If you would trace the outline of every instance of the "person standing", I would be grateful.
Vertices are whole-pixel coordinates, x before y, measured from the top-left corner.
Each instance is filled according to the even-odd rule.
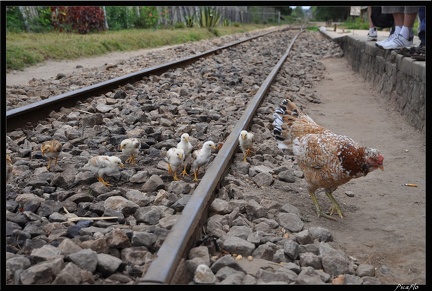
[[[376,41],[378,36],[377,34],[377,30],[371,18],[372,11],[372,7],[370,6],[367,7],[367,8],[369,24],[369,30],[367,36],[369,41]]]
[[[425,16],[426,12],[425,10],[425,6],[420,6],[418,12],[419,21],[418,36],[420,40],[420,42],[419,47],[423,47],[426,46],[426,41],[425,37],[426,29],[426,21]]]
[[[382,13],[388,14],[392,14],[394,19],[395,28],[395,32],[386,39],[381,41],[376,41],[376,46],[385,49],[398,49],[411,46],[413,43],[413,38],[414,34],[412,29],[417,16],[418,10],[418,6],[382,6]]]

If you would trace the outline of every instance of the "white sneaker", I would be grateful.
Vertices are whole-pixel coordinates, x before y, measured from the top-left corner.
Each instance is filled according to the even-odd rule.
[[[370,41],[376,41],[377,39],[377,33],[376,28],[370,28],[368,34],[367,34],[369,42]]]
[[[375,44],[376,46],[382,48],[382,45],[386,42],[392,40],[395,36],[395,34],[391,34],[388,38],[384,39],[385,40],[377,41]]]
[[[411,39],[411,41],[404,38],[402,35],[398,34],[397,36],[393,38],[393,39],[381,44],[381,47],[384,49],[398,49],[404,47],[408,47],[413,45],[413,41]]]

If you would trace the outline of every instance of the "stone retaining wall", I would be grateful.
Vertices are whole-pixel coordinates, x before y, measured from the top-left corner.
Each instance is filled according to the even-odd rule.
[[[389,105],[394,106],[407,120],[412,125],[424,134],[426,134],[426,61],[420,62],[400,55],[393,51],[380,49],[375,46],[375,42],[367,42],[347,36],[332,39],[340,45],[353,70],[361,75],[365,80],[371,84],[373,88],[389,101]]]

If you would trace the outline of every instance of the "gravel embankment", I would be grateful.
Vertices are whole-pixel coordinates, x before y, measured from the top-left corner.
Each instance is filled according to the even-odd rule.
[[[182,69],[178,69],[125,86],[107,94],[81,103],[74,108],[63,108],[33,128],[24,128],[7,133],[7,152],[12,158],[14,168],[12,177],[6,186],[6,281],[7,285],[62,284],[141,284],[147,270],[164,240],[196,188],[192,173],[176,182],[169,173],[162,155],[165,150],[176,145],[184,132],[190,133],[192,145],[197,146],[208,140],[223,143],[251,99],[286,50],[296,31],[283,31],[221,52]],[[210,208],[211,212],[205,228],[204,242],[190,252],[186,265],[189,274],[185,284],[380,284],[371,265],[358,263],[355,259],[331,246],[332,236],[327,229],[317,226],[305,227],[307,215],[316,215],[310,198],[303,195],[308,214],[299,211],[301,202],[287,198],[304,191],[304,180],[290,153],[279,150],[272,134],[272,117],[275,108],[282,99],[290,96],[300,105],[307,107],[307,102],[320,102],[314,95],[314,85],[321,80],[324,68],[318,59],[343,55],[339,47],[316,32],[304,32],[300,36],[289,57],[253,120],[249,130],[255,134],[254,152],[246,164],[240,151],[236,153],[229,171]],[[96,83],[228,43],[245,35],[235,35],[208,41],[203,41],[154,52],[117,64],[106,64],[71,75],[59,73],[55,80],[34,79],[29,85],[8,87],[6,104],[9,109]],[[119,150],[120,141],[128,137],[138,137],[142,143],[136,166],[125,163],[125,168],[106,178],[113,186],[108,187],[97,181],[96,177],[82,168],[93,155],[114,155],[126,160]],[[58,139],[64,145],[58,164],[47,170],[47,159],[41,155],[40,143],[53,138]],[[117,217],[108,221],[86,218]],[[205,174],[205,167],[199,171],[199,179]]]

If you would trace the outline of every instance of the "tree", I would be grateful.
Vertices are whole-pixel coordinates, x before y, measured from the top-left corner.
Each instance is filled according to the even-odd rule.
[[[344,21],[349,18],[350,10],[350,6],[344,7],[346,6],[336,7],[329,7],[319,6],[315,8],[317,9],[312,10],[313,12],[313,17],[318,21]]]
[[[292,14],[293,10],[292,8],[288,6],[282,7],[277,6],[272,8],[276,9],[275,10],[280,12],[282,16],[283,15],[286,16],[290,16]]]
[[[302,8],[302,6],[296,6],[296,7],[293,12],[292,15],[294,17],[300,18],[303,19],[304,17],[304,12]]]

